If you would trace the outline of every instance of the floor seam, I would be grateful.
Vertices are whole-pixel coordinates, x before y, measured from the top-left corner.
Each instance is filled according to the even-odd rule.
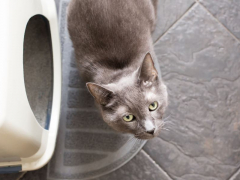
[[[237,174],[240,174],[240,167],[238,167],[230,176],[230,177],[226,179],[228,180],[237,180],[235,179]]]
[[[15,179],[17,180],[21,180],[27,172],[27,171],[23,172]]]
[[[197,2],[196,1],[181,15],[166,31],[162,34],[162,35],[158,37],[156,41],[155,40],[154,45],[157,44],[158,41],[160,41],[160,39],[166,35],[172,28],[173,27],[188,13]]]
[[[174,180],[173,179],[160,165],[154,161],[154,160],[146,151],[142,149],[143,150],[141,150],[146,157],[161,171],[163,172],[166,177],[170,180]]]
[[[238,40],[236,41],[240,43],[240,41],[226,26],[220,21],[219,20],[219,19],[212,14],[202,3],[198,1],[197,4],[198,4],[206,10],[218,23],[220,23],[223,28],[236,40]]]

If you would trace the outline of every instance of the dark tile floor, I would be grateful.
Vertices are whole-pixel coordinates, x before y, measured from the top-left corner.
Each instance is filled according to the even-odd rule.
[[[201,0],[197,1],[189,0],[159,0],[159,7],[158,18],[159,24],[153,37],[156,42],[155,48],[159,61],[164,79],[168,86],[170,101],[167,115],[172,123],[167,126],[170,131],[163,131],[158,138],[148,141],[142,150],[129,162],[119,169],[98,179],[103,180],[113,179],[120,180],[124,179],[139,180],[151,179],[162,180],[240,180],[240,115],[239,111],[240,107],[240,22],[240,0]],[[47,166],[40,170],[26,173],[22,179],[27,180],[41,179],[42,180],[46,179]],[[6,180],[17,179],[16,173],[9,175],[0,175],[0,179]]]

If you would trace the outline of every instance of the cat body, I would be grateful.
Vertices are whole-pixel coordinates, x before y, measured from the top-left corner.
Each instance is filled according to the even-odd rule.
[[[137,138],[144,139],[152,138],[158,134],[163,124],[162,117],[167,105],[167,92],[166,87],[162,81],[157,59],[153,49],[153,44],[151,34],[155,27],[156,15],[152,1],[148,0],[71,0],[68,10],[68,30],[73,43],[78,68],[82,77],[87,83],[88,89],[95,99],[101,112],[104,121],[117,131],[130,133],[134,134]],[[153,111],[149,110],[150,105],[154,106],[154,103],[159,106]],[[125,119],[134,116],[133,120]]]

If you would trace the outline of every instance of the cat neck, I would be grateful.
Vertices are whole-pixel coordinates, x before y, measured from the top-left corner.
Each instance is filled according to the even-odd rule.
[[[95,76],[94,81],[95,83],[102,84],[106,84],[104,85],[111,84],[115,84],[125,78],[128,77],[132,76],[133,72],[134,72],[139,68],[135,65],[136,66],[131,65],[133,66],[122,69],[114,70],[109,69],[105,69],[104,72],[102,71],[99,73],[98,71],[98,76]]]
[[[144,45],[147,45],[142,49],[141,49],[140,53],[137,54],[134,59],[131,59],[131,64],[123,68],[119,69],[114,69],[103,67],[105,68],[100,67],[94,68],[98,70],[97,71],[95,76],[93,76],[93,82],[100,84],[105,84],[116,83],[120,81],[120,80],[130,76],[140,67],[145,56],[149,51],[155,60],[156,60],[156,56],[154,51],[153,48],[153,43],[150,41]]]
[[[135,69],[127,69],[124,71],[119,72],[119,74],[114,74],[114,75],[110,81],[108,83],[104,84],[102,84],[106,87],[107,87],[112,90],[117,90],[121,89],[125,87],[128,87],[134,84],[135,82],[136,77],[139,69],[139,67]]]

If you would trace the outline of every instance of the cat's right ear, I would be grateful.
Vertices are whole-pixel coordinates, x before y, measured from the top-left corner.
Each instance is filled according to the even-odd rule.
[[[156,81],[158,77],[158,73],[154,65],[154,62],[150,54],[151,53],[148,53],[146,54],[141,67],[140,67],[138,75],[138,79],[142,82],[147,86],[150,85]]]
[[[97,84],[93,83],[89,83],[91,82],[87,83],[86,84],[86,85],[91,95],[95,98],[98,103],[102,105],[106,105],[109,104],[114,95],[115,94],[111,91]]]

